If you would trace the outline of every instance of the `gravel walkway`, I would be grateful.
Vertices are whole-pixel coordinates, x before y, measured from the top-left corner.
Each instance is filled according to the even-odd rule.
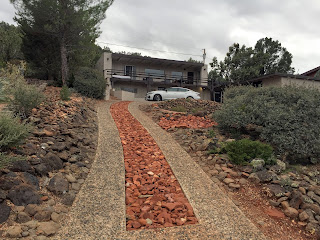
[[[213,182],[169,134],[162,129],[138,109],[140,103],[134,102],[129,105],[129,109],[132,114],[148,131],[155,140],[165,156],[189,201],[192,205],[200,224],[177,227],[173,227],[154,230],[144,230],[126,231],[125,198],[125,171],[121,141],[115,124],[109,112],[110,105],[115,102],[103,102],[98,108],[99,132],[99,141],[96,159],[86,180],[74,203],[73,207],[59,235],[54,237],[54,239],[177,239],[229,239],[258,240],[266,239],[263,235]]]

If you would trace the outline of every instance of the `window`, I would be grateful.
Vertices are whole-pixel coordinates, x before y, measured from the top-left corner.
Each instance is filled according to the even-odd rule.
[[[179,88],[178,91],[181,92],[187,92],[188,90],[189,89]]]
[[[125,75],[128,76],[134,76],[135,74],[135,67],[133,66],[125,66]]]
[[[164,76],[164,70],[150,69],[145,69],[145,71],[146,75],[153,76],[162,76],[160,77]]]
[[[177,79],[178,80],[182,78],[183,74],[182,72],[173,72],[175,71],[171,72],[171,76],[173,79]]]
[[[167,91],[174,92],[178,92],[178,88],[168,88]]]

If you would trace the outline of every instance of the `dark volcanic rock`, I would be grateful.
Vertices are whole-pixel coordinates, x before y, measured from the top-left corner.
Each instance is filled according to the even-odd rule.
[[[275,174],[267,171],[267,170],[264,170],[256,172],[256,174],[262,183],[263,182],[268,182],[272,180],[274,175]]]
[[[22,182],[20,181],[19,180],[14,178],[8,177],[8,174],[0,178],[0,189],[5,190],[9,190],[15,186],[19,185]]]
[[[291,207],[296,208],[294,209],[299,209],[299,207],[302,203],[303,202],[302,193],[299,191],[296,190],[292,192],[291,195],[291,199],[289,203]]]
[[[34,166],[35,171],[38,175],[43,176],[47,174],[50,170],[50,168],[46,167],[48,166],[43,163],[39,164]]]
[[[64,195],[61,200],[62,203],[68,206],[71,206],[72,205],[74,200],[76,196],[75,193],[68,193]]]
[[[4,201],[5,200],[7,195],[5,191],[0,189],[0,203]]]
[[[39,187],[39,181],[36,176],[33,175],[29,173],[25,172],[24,171],[23,176],[24,178],[28,184],[34,186],[36,190],[37,190],[41,189]]]
[[[63,168],[63,162],[56,154],[52,153],[49,152],[43,159],[43,163],[45,163],[47,167],[55,170],[59,170],[59,169]]]
[[[1,203],[0,206],[0,224],[6,221],[9,217],[11,210],[11,208],[4,203]]]
[[[20,206],[25,206],[29,204],[40,204],[40,197],[33,187],[26,185],[20,185],[15,187],[10,190],[7,196],[15,205]]]
[[[284,196],[287,191],[286,190],[286,189],[279,185],[275,184],[270,184],[266,186],[266,189],[275,196],[277,197],[281,197]]]
[[[51,146],[51,149],[55,151],[60,151],[58,152],[65,150],[67,147],[65,143],[63,142],[56,142],[55,144]]]
[[[27,161],[23,160],[21,161],[16,161],[12,163],[9,169],[14,172],[26,172],[33,173],[34,171],[31,166]]]
[[[69,184],[67,180],[60,174],[57,174],[51,179],[48,186],[47,185],[48,190],[52,192],[57,195],[61,195],[67,193],[69,189]]]

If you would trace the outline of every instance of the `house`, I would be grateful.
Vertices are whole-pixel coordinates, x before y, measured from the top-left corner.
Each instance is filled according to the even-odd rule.
[[[107,82],[106,99],[109,99],[110,95],[115,96],[123,100],[127,100],[144,99],[147,92],[175,86],[184,87],[191,89],[200,93],[201,99],[211,100],[210,93],[208,86],[208,68],[207,64],[156,58],[122,54],[118,53],[112,53],[104,52],[98,61],[96,67],[102,71]]]
[[[317,77],[315,75],[319,72],[320,74],[320,66],[318,67],[317,67],[306,72],[300,75],[304,76],[313,77]]]
[[[320,90],[320,78],[315,77],[306,75],[300,75],[286,74],[276,73],[274,74],[266,75],[247,81],[250,83],[257,86],[259,85],[263,87],[272,86],[279,86],[279,87],[291,85],[296,86],[298,86],[310,88],[314,88]]]

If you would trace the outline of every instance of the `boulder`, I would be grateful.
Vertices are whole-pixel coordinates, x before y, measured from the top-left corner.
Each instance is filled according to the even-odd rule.
[[[56,142],[55,144],[51,146],[51,149],[55,151],[59,151],[60,152],[66,149],[67,147],[65,143],[63,142]]]
[[[16,222],[21,223],[25,223],[31,221],[31,217],[26,213],[25,212],[22,212],[18,213],[17,217]]]
[[[57,195],[60,195],[65,194],[68,192],[69,188],[69,184],[67,180],[61,175],[63,174],[57,174],[51,179],[48,186],[47,185],[47,189]]]
[[[297,218],[299,214],[298,210],[295,210],[297,209],[290,207],[288,207],[285,209],[284,210],[285,215],[291,218]]]
[[[40,204],[40,197],[36,191],[35,192],[34,188],[28,185],[20,185],[15,187],[10,190],[7,196],[15,205],[20,206],[25,206],[29,204]]]
[[[37,190],[41,189],[39,187],[39,181],[37,177],[27,172],[24,172],[23,175],[24,178],[28,184],[32,186]]]
[[[39,227],[38,225],[37,230],[40,234],[41,233],[46,236],[50,236],[53,235],[59,230],[60,226],[60,225],[52,221],[48,222],[43,222],[39,223]]]
[[[294,209],[299,209],[299,208],[303,201],[302,194],[300,191],[296,190],[294,190],[291,194],[291,199],[289,203],[291,207],[296,208]]]
[[[9,168],[9,170],[13,171],[14,172],[25,172],[34,173],[34,171],[30,164],[26,160],[22,160],[20,161],[14,161]]]
[[[63,162],[56,154],[49,152],[42,160],[43,162],[49,169],[58,170],[62,168],[63,168]]]
[[[51,211],[47,211],[46,210],[42,211],[38,211],[34,216],[34,219],[38,220],[39,222],[50,221],[52,212]]]
[[[0,224],[1,224],[6,221],[9,217],[10,216],[11,208],[9,206],[8,207],[6,203],[1,203],[0,206]]]
[[[42,163],[39,164],[34,166],[34,168],[37,174],[41,176],[43,176],[47,175],[48,172],[50,172],[50,168],[48,168],[46,164]]]
[[[286,191],[287,192],[285,188],[277,184],[268,184],[270,185],[266,185],[266,187],[265,187],[267,191],[271,193],[272,195],[277,197],[281,197],[285,196]]]
[[[10,226],[7,231],[7,236],[10,238],[17,238],[21,237],[22,230],[21,226]]]
[[[274,173],[270,172],[266,170],[261,170],[263,171],[257,171],[256,174],[258,178],[259,178],[262,183],[269,182],[273,179]]]

